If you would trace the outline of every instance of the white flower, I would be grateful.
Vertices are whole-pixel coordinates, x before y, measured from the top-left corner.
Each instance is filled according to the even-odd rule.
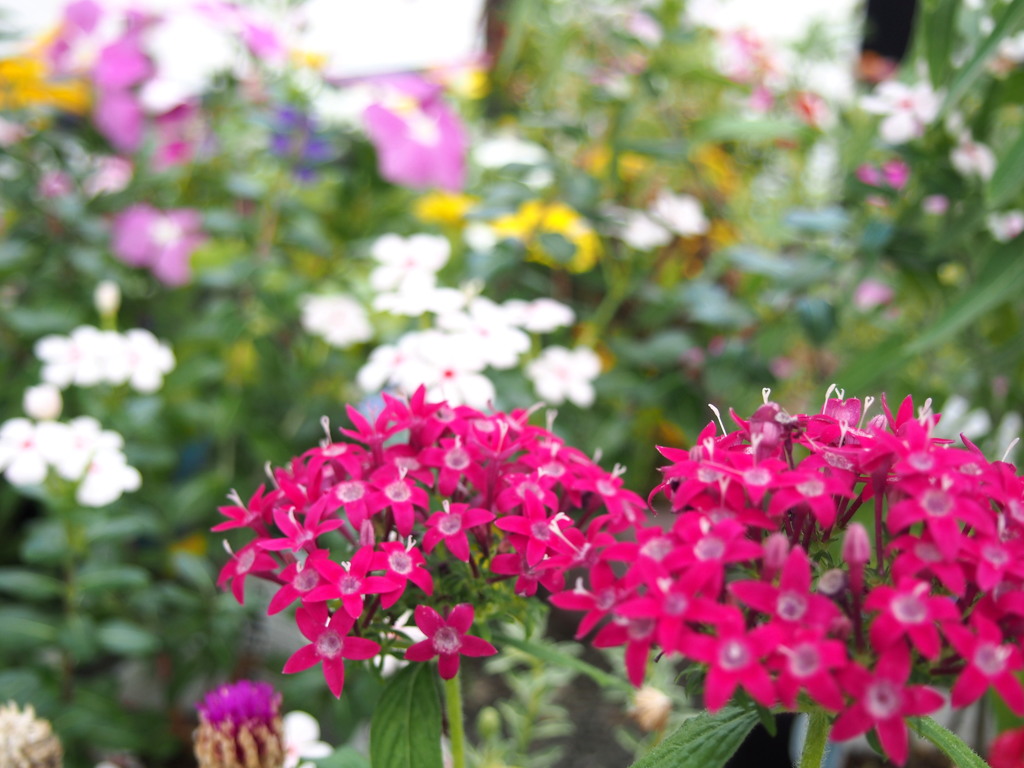
[[[23,409],[28,416],[37,420],[54,420],[58,418],[61,412],[63,404],[60,389],[50,383],[43,383],[26,389],[23,398]]]
[[[466,303],[466,295],[454,288],[436,286],[436,276],[432,273],[424,271],[411,271],[404,277],[396,292],[378,294],[372,304],[375,310],[403,316],[418,317],[428,312],[436,314],[459,311]]]
[[[148,29],[144,38],[144,46],[156,69],[154,76],[146,82],[141,91],[141,100],[146,109],[155,114],[164,113],[202,94],[208,87],[217,73],[231,69],[239,57],[239,51],[228,31],[198,8],[184,7],[170,12]],[[189,55],[181,55],[186,49]]]
[[[886,116],[880,126],[880,134],[884,141],[891,144],[901,144],[923,135],[926,128],[937,116],[940,105],[939,96],[924,82],[911,86],[895,81],[886,81],[879,85],[872,94],[862,98],[861,103],[862,108],[869,112]]]
[[[51,464],[60,476],[68,480],[76,481],[82,478],[94,456],[99,452],[109,452],[120,451],[124,444],[122,436],[116,432],[109,430],[104,430],[97,420],[88,416],[82,416],[71,420],[68,424],[55,423],[62,430],[59,448],[49,451],[48,457]]]
[[[76,491],[76,501],[83,506],[94,507],[101,507],[116,501],[124,492],[135,491],[141,486],[141,476],[137,469],[128,465],[124,455],[120,450],[106,449],[95,452],[88,464]]]
[[[427,387],[427,398],[443,399],[454,405],[465,404],[475,408],[485,408],[493,401],[495,394],[493,383],[481,373],[485,365],[478,348],[472,344],[467,344],[463,334],[449,334],[435,330],[409,333],[399,341],[398,347],[404,353],[398,361],[398,366],[391,374],[391,382],[403,393],[410,394],[422,385]]]
[[[450,254],[450,243],[446,238],[434,235],[420,234],[405,238],[395,234],[387,234],[377,239],[371,247],[371,254],[380,264],[371,274],[370,281],[373,288],[378,291],[389,291],[400,290],[403,283],[412,274],[421,273],[436,274],[448,261]]]
[[[673,235],[668,229],[652,219],[648,214],[638,211],[625,211],[624,216],[624,222],[618,231],[618,235],[628,246],[641,251],[649,251],[667,244],[673,239]]]
[[[1003,213],[991,213],[986,220],[987,226],[994,239],[1001,243],[1005,243],[1015,239],[1024,231],[1024,212],[1017,210],[1011,210]]]
[[[7,421],[0,425],[0,466],[7,480],[15,485],[37,485],[45,481],[48,471],[48,463],[46,455],[46,447],[41,443],[36,424],[27,419],[18,417]]]
[[[553,346],[545,349],[538,358],[529,363],[526,369],[526,375],[532,382],[537,393],[542,399],[551,404],[558,404],[567,400],[581,407],[588,407],[594,402],[595,394],[592,382],[601,372],[601,360],[591,348],[579,347],[573,350],[558,346]]]
[[[354,298],[343,294],[331,295],[306,295],[301,300],[302,310],[301,323],[305,330],[322,338],[330,345],[343,348],[372,339],[373,331],[367,312]]]
[[[51,335],[44,337],[37,342],[34,349],[37,358],[44,364],[41,373],[42,380],[64,389],[73,383],[80,386],[93,386],[103,381],[105,373],[103,366],[105,346],[109,346],[111,337],[93,326],[79,326],[68,336]]]
[[[991,149],[984,144],[974,141],[967,133],[960,136],[959,144],[951,153],[951,162],[954,168],[962,175],[966,177],[975,176],[984,181],[989,180],[995,172],[997,161]]]
[[[472,153],[474,161],[483,168],[496,169],[515,164],[529,166],[535,166],[545,163],[548,158],[548,153],[542,146],[511,135],[502,135],[483,140],[474,148]]]
[[[499,241],[498,236],[490,225],[482,222],[474,222],[467,224],[463,231],[463,237],[467,245],[473,250],[482,253],[486,253],[495,248]]]
[[[439,327],[462,337],[467,345],[476,349],[477,357],[498,370],[512,368],[518,363],[520,355],[530,348],[530,337],[516,325],[514,316],[503,307],[484,297],[477,297],[470,301],[466,311],[442,314],[438,319]]]
[[[162,386],[164,378],[175,366],[175,358],[168,344],[160,342],[150,331],[143,329],[131,329],[124,334],[124,362],[126,370],[126,379],[131,387],[137,391],[145,393],[155,392]]]
[[[119,286],[116,282],[109,280],[105,280],[100,282],[94,290],[93,299],[94,306],[101,316],[106,317],[116,315],[121,305],[121,291]]]
[[[315,768],[314,764],[309,762],[299,762],[303,759],[319,759],[327,757],[333,753],[333,748],[328,744],[320,740],[320,727],[318,721],[310,714],[300,711],[294,711],[286,714],[282,721],[284,736],[285,754],[283,768]]]
[[[709,223],[704,214],[700,201],[689,195],[675,195],[663,190],[658,196],[651,207],[649,213],[657,222],[663,225],[673,232],[683,237],[704,234],[709,230]]]
[[[504,302],[503,306],[513,323],[532,333],[546,333],[551,332],[559,328],[571,326],[575,319],[575,313],[570,307],[553,299],[541,297],[531,302],[515,299]]]

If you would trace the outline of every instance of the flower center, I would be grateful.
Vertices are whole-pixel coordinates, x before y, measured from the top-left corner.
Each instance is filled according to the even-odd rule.
[[[454,628],[445,626],[439,629],[432,638],[432,643],[435,650],[440,654],[453,654],[458,652],[462,644],[460,635]]]
[[[796,490],[803,496],[809,498],[817,497],[823,494],[825,490],[825,485],[821,480],[814,478],[800,483],[796,486]]]
[[[390,554],[388,560],[389,569],[400,575],[406,575],[412,572],[413,566],[411,557],[404,551],[397,551]]]
[[[238,573],[246,573],[253,567],[256,555],[255,549],[249,549],[239,553],[237,560],[237,569]]]
[[[926,472],[932,469],[934,465],[934,458],[930,453],[922,452],[915,452],[908,456],[908,462],[912,468],[920,472]]]
[[[616,495],[617,489],[614,484],[606,479],[599,479],[595,486],[598,493],[604,496]]]
[[[771,481],[772,477],[771,472],[762,467],[755,467],[744,472],[743,479],[746,484],[759,487],[767,485]]]
[[[630,621],[627,630],[628,639],[640,641],[648,638],[653,632],[655,628],[655,621],[650,618],[641,618]]]
[[[295,589],[300,592],[307,592],[314,588],[319,582],[319,577],[316,571],[308,568],[298,572],[293,582]]]
[[[460,514],[456,513],[450,513],[441,519],[438,524],[438,530],[445,536],[451,536],[459,533],[462,529],[462,519]]]
[[[892,614],[900,623],[907,624],[919,624],[925,621],[927,617],[927,611],[923,603],[915,595],[899,595],[892,601],[891,608]]]
[[[385,488],[385,494],[391,502],[396,503],[406,502],[410,499],[412,494],[411,490],[405,482],[399,481],[394,481]]]
[[[924,562],[933,563],[942,562],[942,554],[934,544],[927,542],[917,542],[914,547],[914,554]]]
[[[982,643],[976,648],[973,659],[975,665],[985,676],[992,677],[1002,674],[1005,669],[1010,653],[1009,647],[990,643]]]
[[[323,658],[331,659],[335,658],[341,654],[344,644],[342,637],[335,630],[327,630],[319,636],[316,642],[315,647],[317,655]]]
[[[788,591],[779,593],[776,603],[776,612],[779,617],[786,621],[796,621],[802,618],[806,612],[808,606],[808,602],[806,596],[794,591]]]
[[[717,481],[722,475],[716,470],[705,467],[700,467],[697,472],[697,479],[703,483],[711,483]]]
[[[546,522],[534,522],[531,526],[531,534],[533,538],[543,541],[547,541],[551,535],[551,531]]]
[[[462,470],[469,466],[470,462],[470,457],[468,452],[464,449],[460,447],[454,447],[445,454],[445,464],[447,468],[454,470]]]
[[[152,240],[158,247],[169,247],[178,243],[184,235],[184,231],[182,227],[169,218],[163,218],[153,224],[149,233]]]
[[[698,560],[704,561],[720,559],[725,551],[725,545],[719,538],[712,536],[707,536],[698,541],[694,548],[694,554]]]
[[[996,567],[1004,566],[1009,561],[1009,556],[1003,548],[995,545],[989,544],[983,550],[983,557],[992,565]]]
[[[789,657],[788,669],[793,676],[801,678],[806,678],[811,676],[818,672],[821,666],[821,662],[820,655],[817,650],[812,644],[805,643],[795,647]]]
[[[339,591],[344,595],[348,595],[359,594],[361,586],[361,581],[359,578],[352,575],[346,575],[339,581]]]
[[[865,707],[870,715],[876,720],[888,719],[898,714],[901,702],[901,696],[897,687],[888,680],[880,680],[874,682],[869,686],[864,699]]]
[[[746,644],[739,640],[733,639],[723,643],[719,650],[718,658],[719,664],[722,668],[728,671],[734,671],[742,668],[748,665],[751,659],[751,655]]]
[[[643,556],[659,562],[672,551],[673,547],[672,541],[666,537],[656,537],[645,543],[641,548],[639,554]]]
[[[665,596],[663,607],[664,612],[672,616],[680,616],[686,611],[689,605],[689,599],[684,595],[676,593],[672,593]]]
[[[929,489],[922,494],[920,503],[925,512],[931,517],[944,517],[952,511],[953,507],[953,501],[949,494],[937,489]]]
[[[344,503],[350,503],[363,498],[365,491],[363,483],[356,481],[345,481],[337,485],[334,492],[337,498]]]

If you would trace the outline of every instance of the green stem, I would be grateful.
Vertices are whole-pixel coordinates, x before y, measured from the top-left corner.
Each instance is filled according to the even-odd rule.
[[[445,701],[452,755],[452,768],[466,768],[465,753],[465,739],[464,720],[460,680],[459,676],[457,675],[445,682]]]
[[[830,717],[828,713],[816,707],[808,713],[808,723],[805,741],[800,761],[799,768],[821,768],[827,747],[828,739],[831,728]]]

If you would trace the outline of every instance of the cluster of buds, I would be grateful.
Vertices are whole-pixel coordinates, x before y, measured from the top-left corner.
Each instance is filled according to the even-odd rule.
[[[993,686],[1015,713],[1024,715],[1024,692],[1016,674],[1024,665],[1020,645],[1024,630],[1024,482],[1009,463],[989,461],[965,439],[963,448],[931,436],[939,418],[927,405],[917,413],[909,396],[893,415],[882,397],[883,413],[868,419],[859,399],[828,398],[821,414],[792,416],[767,397],[763,406],[731,432],[710,423],[691,450],[659,449],[670,462],[650,501],[666,500],[675,514],[670,523],[637,525],[634,540],[611,543],[592,554],[587,579],[551,597],[555,604],[584,612],[580,636],[602,623],[592,642],[603,647],[624,645],[628,676],[639,686],[652,649],[689,661],[702,676],[707,708],[717,711],[741,689],[762,706],[815,707],[835,714],[831,737],[842,741],[874,728],[886,754],[900,764],[909,753],[905,717],[929,714],[943,706],[944,696],[921,680],[951,686],[951,705],[962,708]]]
[[[267,609],[273,615],[297,603],[296,622],[309,642],[288,659],[284,672],[295,672],[321,664],[329,689],[339,697],[344,683],[344,660],[365,660],[383,654],[415,662],[438,659],[440,674],[448,680],[457,674],[460,656],[482,656],[497,652],[489,642],[469,634],[476,608],[498,614],[513,596],[533,596],[541,585],[552,591],[563,590],[565,570],[589,565],[592,555],[613,540],[612,535],[640,521],[643,499],[624,489],[618,472],[610,473],[545,429],[528,424],[529,411],[485,414],[475,409],[428,402],[422,387],[408,401],[384,395],[381,413],[369,419],[351,406],[347,411],[354,428],[340,430],[345,439],[335,442],[326,423],[327,440],[271,472],[272,488],[260,487],[246,504],[238,497],[220,510],[227,519],[213,530],[247,529],[254,538],[232,554],[218,578],[242,603],[246,578],[254,574],[279,585]],[[422,637],[402,631],[402,616],[411,609]]]
[[[0,707],[0,766],[7,768],[60,768],[63,764],[63,750],[59,738],[54,734],[50,722],[37,717],[33,707],[29,704],[23,709],[13,702]]]

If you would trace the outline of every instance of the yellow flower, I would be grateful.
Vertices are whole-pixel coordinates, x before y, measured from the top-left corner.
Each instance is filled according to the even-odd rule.
[[[522,204],[517,212],[500,218],[490,223],[494,231],[500,238],[514,238],[523,242],[527,249],[529,259],[556,268],[564,268],[576,273],[586,272],[595,266],[601,253],[600,238],[580,214],[564,203],[556,201],[550,203],[538,200],[531,200]],[[556,258],[544,248],[540,237],[544,234],[559,234],[575,246],[575,251],[568,264]]]
[[[478,203],[478,199],[471,196],[440,191],[435,191],[420,197],[414,204],[414,215],[425,223],[435,223],[444,226],[456,226],[462,224],[469,210]]]
[[[626,151],[618,154],[618,166],[619,174],[623,180],[632,181],[639,177],[651,167],[651,162],[648,157],[632,151]],[[582,156],[581,161],[582,167],[593,175],[601,175],[607,172],[612,156],[611,148],[606,145],[600,145],[589,148]]]
[[[0,59],[0,109],[14,110],[40,106],[51,107],[78,114],[86,113],[90,104],[90,92],[87,84],[80,80],[50,81],[45,63],[39,58],[29,55]]]
[[[719,192],[726,196],[731,196],[736,190],[740,181],[736,166],[730,155],[719,146],[709,144],[701,147],[694,152],[692,159],[700,173],[704,175]]]

